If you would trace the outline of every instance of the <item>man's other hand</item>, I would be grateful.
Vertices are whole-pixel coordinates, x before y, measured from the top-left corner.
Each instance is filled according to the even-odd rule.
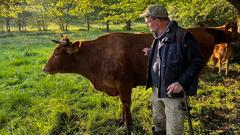
[[[149,54],[150,48],[143,48],[142,51],[143,51],[145,56],[147,56]]]
[[[181,92],[183,89],[183,88],[180,83],[176,82],[172,83],[172,84],[168,86],[167,91],[168,91],[167,94],[170,95],[173,93],[177,93],[176,94]]]

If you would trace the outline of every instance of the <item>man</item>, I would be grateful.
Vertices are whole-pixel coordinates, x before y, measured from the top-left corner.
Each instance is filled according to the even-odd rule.
[[[140,15],[145,18],[145,22],[149,28],[150,32],[154,33],[154,39],[151,48],[144,48],[143,51],[145,55],[149,55],[148,68],[147,81],[146,90],[151,86],[153,87],[152,100],[153,130],[153,134],[156,135],[166,134],[171,135],[180,135],[184,134],[184,118],[185,112],[184,107],[185,107],[183,95],[184,90],[190,96],[195,95],[198,85],[198,76],[203,66],[203,59],[197,46],[197,42],[192,35],[182,28],[178,26],[177,22],[169,20],[167,10],[163,7],[159,5],[151,5]]]

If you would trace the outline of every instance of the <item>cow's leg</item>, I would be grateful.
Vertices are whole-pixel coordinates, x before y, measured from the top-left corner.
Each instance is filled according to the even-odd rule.
[[[119,123],[121,127],[124,123],[124,112],[123,114],[124,110],[123,103],[121,106],[121,111]]]
[[[226,59],[225,66],[226,68],[225,73],[226,77],[228,74],[229,64],[228,63],[228,59]]]
[[[124,122],[126,122],[126,126],[129,134],[130,132],[131,134],[131,128],[132,120],[130,107],[131,105],[131,95],[132,91],[130,87],[129,89],[123,89],[125,90],[121,89],[119,92],[120,96],[120,99],[122,103],[122,112],[121,112],[124,119]]]
[[[213,64],[213,72],[215,70],[216,66],[216,65],[218,61],[216,58],[212,58]]]
[[[221,71],[221,63],[222,65],[221,60],[219,57],[218,64],[219,64],[218,67],[219,68],[218,72],[220,75]]]
[[[122,112],[124,115],[124,119],[126,123],[127,134],[129,134],[130,135],[131,133],[132,120],[130,108],[131,103],[129,102],[123,102],[122,105],[123,103],[124,112]]]

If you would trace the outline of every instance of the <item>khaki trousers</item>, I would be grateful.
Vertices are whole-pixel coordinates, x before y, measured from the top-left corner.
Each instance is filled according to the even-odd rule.
[[[183,135],[184,133],[184,121],[185,111],[182,110],[182,106],[184,102],[184,98],[183,97],[177,98],[158,98],[156,92],[157,90],[158,92],[158,88],[153,88],[153,92],[151,100],[152,102],[152,107],[153,125],[156,131],[166,131],[167,133],[167,135]]]

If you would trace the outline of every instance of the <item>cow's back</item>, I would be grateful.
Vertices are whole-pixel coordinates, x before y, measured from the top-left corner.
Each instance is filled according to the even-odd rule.
[[[147,61],[148,57],[144,55],[142,49],[146,47],[150,47],[152,43],[153,39],[153,37],[151,33],[130,34],[131,33],[113,33],[109,35],[108,36],[106,41],[109,41],[109,43],[104,45],[109,49],[106,50],[106,54],[108,54],[110,50],[113,52],[112,58],[111,62],[117,62],[118,67],[116,71],[118,71],[120,75],[121,76],[120,72],[124,73],[121,75],[126,75],[134,82],[134,86],[147,84],[146,83]],[[191,28],[186,30],[191,33],[196,39],[198,43],[198,46],[203,56],[206,64],[211,56],[212,53],[214,48],[214,40],[213,36],[208,33],[205,29],[199,28]],[[118,63],[121,62],[123,63]]]
[[[131,33],[114,33],[107,35],[105,45],[106,50],[105,54],[110,54],[103,58],[108,60],[105,63],[106,67],[103,69],[108,69],[108,70],[112,69],[116,76],[125,76],[127,75],[130,80],[128,81],[132,81],[134,82],[134,86],[140,85],[144,85],[146,83],[147,61],[148,57],[144,55],[142,49],[146,47],[150,47],[152,43],[153,39],[153,37],[151,33],[130,34]],[[205,64],[207,63],[213,51],[214,47],[214,38],[205,30],[201,28],[193,28],[191,29],[187,29],[196,39],[198,43],[199,48],[203,56],[204,56]],[[110,61],[112,64],[108,65]],[[111,65],[115,65],[116,66],[111,66]]]

